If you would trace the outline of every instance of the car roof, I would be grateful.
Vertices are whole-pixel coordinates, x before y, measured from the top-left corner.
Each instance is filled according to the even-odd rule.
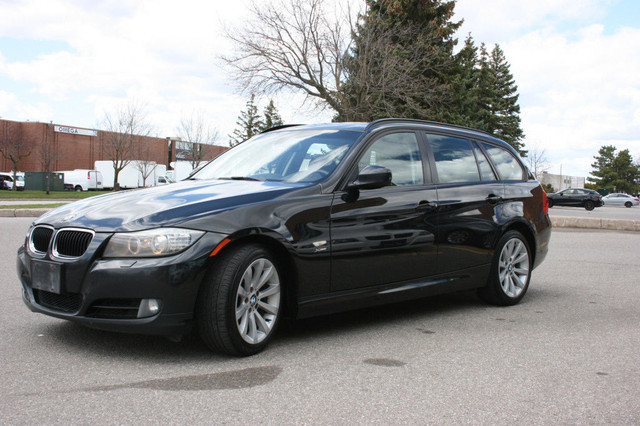
[[[274,131],[286,131],[294,128],[299,129],[311,129],[344,130],[362,132],[370,131],[379,128],[403,126],[415,126],[426,130],[447,131],[452,132],[472,138],[481,138],[494,141],[504,145],[509,146],[505,141],[499,139],[493,135],[479,130],[457,125],[425,120],[397,118],[386,118],[368,122],[341,122],[304,125],[306,124],[297,124],[278,126],[266,130],[262,133]]]

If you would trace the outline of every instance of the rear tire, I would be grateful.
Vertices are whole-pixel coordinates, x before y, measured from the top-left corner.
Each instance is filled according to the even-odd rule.
[[[587,211],[591,211],[594,209],[595,205],[593,201],[589,200],[586,200],[584,206]]]
[[[529,285],[531,274],[531,251],[527,242],[523,235],[516,231],[508,231],[500,239],[495,250],[488,281],[486,286],[478,290],[479,296],[488,303],[501,306],[508,306],[517,304],[525,295]]]
[[[630,208],[632,207],[632,203],[628,201],[626,202],[625,203],[625,207]]]
[[[212,351],[237,356],[247,356],[255,354],[263,350],[274,335],[281,315],[282,297],[281,277],[273,257],[264,247],[257,244],[249,244],[230,249],[222,254],[206,278],[198,298],[196,313],[196,323],[201,339]]]

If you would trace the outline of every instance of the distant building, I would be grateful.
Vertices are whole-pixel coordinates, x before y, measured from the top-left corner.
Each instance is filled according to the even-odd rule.
[[[551,174],[546,172],[538,173],[538,179],[541,183],[545,185],[550,184],[556,192],[557,191],[568,188],[585,188],[585,178],[576,176],[561,175]]]
[[[107,132],[100,130],[75,127],[50,123],[34,122],[17,122],[0,119],[0,136],[5,136],[12,126],[17,125],[21,126],[22,137],[30,139],[34,143],[30,155],[22,160],[19,165],[20,171],[26,171],[39,172],[44,171],[41,159],[41,148],[44,144],[51,143],[54,152],[51,170],[93,169],[95,161],[111,160],[106,154],[105,143]],[[149,158],[144,160],[154,161],[158,164],[164,164],[169,168],[171,162],[178,160],[189,160],[188,154],[177,146],[179,142],[174,138],[145,137],[144,142],[150,145]],[[203,154],[203,159],[210,160],[228,149],[222,146],[199,144],[199,148]],[[12,163],[0,155],[0,171],[11,171]],[[180,148],[186,144],[182,141]],[[139,160],[133,157],[129,160]]]

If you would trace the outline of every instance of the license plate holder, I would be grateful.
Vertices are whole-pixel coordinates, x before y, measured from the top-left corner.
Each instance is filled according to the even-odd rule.
[[[61,294],[62,272],[62,264],[48,261],[37,260],[33,259],[31,263],[31,278],[32,288],[46,291],[57,294]]]

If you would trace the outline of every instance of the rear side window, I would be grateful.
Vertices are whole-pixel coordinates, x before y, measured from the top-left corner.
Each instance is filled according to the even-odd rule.
[[[434,157],[439,183],[456,183],[475,182],[480,181],[476,160],[469,141],[465,139],[436,135],[429,135],[428,138]]]
[[[523,180],[523,170],[519,163],[511,153],[505,149],[483,143],[483,146],[496,168],[502,180]]]

